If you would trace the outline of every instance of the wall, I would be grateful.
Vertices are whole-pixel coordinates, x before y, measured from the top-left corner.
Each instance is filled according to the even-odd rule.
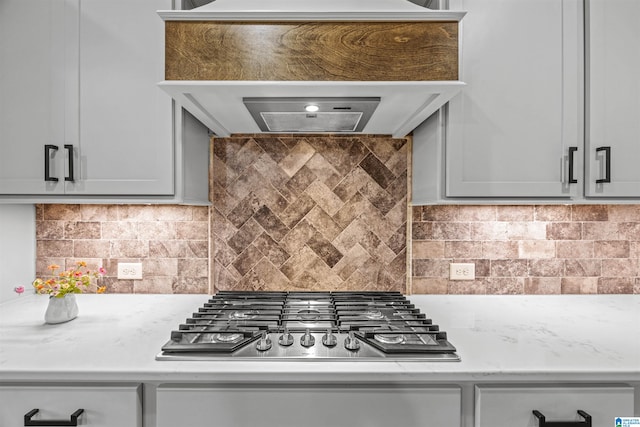
[[[89,267],[94,269],[102,264],[108,271],[101,284],[106,285],[108,293],[210,293],[208,268],[209,248],[209,208],[196,206],[134,205],[58,205],[36,205],[37,262],[36,267],[38,278],[47,275],[47,265],[55,264],[68,268],[78,260],[87,261]],[[144,280],[117,280],[117,262],[142,262]]]
[[[25,293],[32,291],[30,287],[35,275],[35,210],[33,205],[0,205],[0,303],[20,296],[13,291],[16,286],[25,286]]]
[[[425,206],[413,208],[412,243],[412,293],[487,294],[599,294],[614,293],[623,294],[640,293],[640,205],[594,205],[586,206],[547,205],[543,206]],[[448,281],[449,264],[453,262],[475,262],[476,281]]]

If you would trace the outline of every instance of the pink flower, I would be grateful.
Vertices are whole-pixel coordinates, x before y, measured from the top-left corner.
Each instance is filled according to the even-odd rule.
[[[98,270],[99,274],[104,275],[106,274],[106,269],[104,267],[100,267]]]
[[[19,294],[20,294],[24,293],[25,289],[24,286],[18,286],[14,288],[14,291]]]

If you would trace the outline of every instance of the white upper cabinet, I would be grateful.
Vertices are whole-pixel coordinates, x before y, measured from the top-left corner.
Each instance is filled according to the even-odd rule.
[[[189,189],[183,189],[186,175],[193,182],[208,183],[208,165],[194,167],[179,163],[187,159],[186,152],[208,160],[209,138],[205,127],[187,135],[198,140],[186,141],[179,107],[175,109],[171,98],[156,85],[164,79],[164,24],[156,10],[171,9],[173,0],[1,0],[0,5],[0,76],[0,107],[0,198],[2,202],[13,201],[44,202],[50,201],[105,202],[133,201],[184,202]],[[206,191],[199,184],[197,200],[190,199],[190,203],[208,203]]]
[[[73,93],[68,102],[71,117],[79,112],[79,127],[71,126],[68,135],[70,141],[77,141],[79,147],[74,151],[77,179],[67,185],[67,194],[173,195],[173,160],[172,101],[156,84],[164,79],[164,22],[157,16],[156,9],[171,9],[171,0],[79,0],[79,36],[75,37],[78,55],[78,77],[77,94]]]
[[[461,78],[467,85],[460,94],[449,102],[445,134],[446,197],[525,197],[568,198],[580,194],[581,189],[569,179],[581,182],[582,126],[581,110],[582,66],[580,54],[581,9],[580,0],[450,0],[450,9],[468,12],[461,22]],[[574,176],[569,176],[570,166]]]
[[[585,143],[587,156],[586,165],[585,193],[586,197],[640,197],[640,18],[640,2],[636,0],[586,0],[586,32],[587,36],[586,81],[587,130]]]
[[[66,85],[66,62],[64,32],[66,24],[65,5],[64,1],[38,0],[1,0],[0,6],[0,194],[60,194],[64,192],[65,162],[65,116],[64,89]],[[45,168],[55,180],[45,180]]]

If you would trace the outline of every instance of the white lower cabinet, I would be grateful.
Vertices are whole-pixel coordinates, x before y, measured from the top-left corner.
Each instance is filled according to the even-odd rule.
[[[614,426],[616,417],[632,417],[634,413],[634,388],[626,385],[596,386],[563,386],[555,385],[523,386],[477,385],[475,389],[475,427],[532,427],[540,425],[537,417],[533,414],[534,410],[545,416],[547,422],[573,422],[577,425],[586,426],[575,422],[584,421],[583,417],[578,414],[579,409],[592,417],[592,427]]]
[[[284,385],[280,386],[232,385],[222,387],[183,385],[160,385],[157,390],[157,427],[202,427],[206,426],[225,427],[384,427],[445,427],[461,425],[461,388],[454,386],[442,386],[386,385],[376,386],[340,384],[321,386]]]
[[[142,407],[141,388],[140,384],[112,385],[47,385],[39,384],[29,385],[15,384],[2,384],[0,388],[0,427],[19,427],[31,425],[76,425],[72,421],[72,415],[80,409],[84,409],[77,419],[78,426],[105,427],[142,427]],[[34,414],[30,417],[34,424],[29,424],[25,418],[28,413]],[[56,423],[52,421],[65,421],[69,424]],[[36,408],[38,413],[32,413]]]

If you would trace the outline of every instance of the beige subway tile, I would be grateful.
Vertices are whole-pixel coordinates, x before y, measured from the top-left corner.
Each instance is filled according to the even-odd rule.
[[[65,257],[73,253],[73,240],[40,240],[36,242],[36,256],[40,258],[42,257],[55,258]]]
[[[535,221],[567,222],[571,220],[571,206],[563,205],[539,205],[535,207],[534,217]]]
[[[427,206],[422,206],[422,220],[425,221],[444,221],[442,222],[458,221],[461,207],[454,205],[431,205]]]
[[[556,241],[540,240],[522,240],[518,242],[518,258],[530,259],[549,258],[554,258],[556,255]]]
[[[634,205],[611,205],[609,208],[609,220],[616,222],[640,222],[640,204],[636,204]]]
[[[568,259],[575,258],[594,258],[594,241],[579,240],[579,241],[556,241],[557,257],[560,258]]]
[[[94,240],[74,240],[73,256],[77,258],[87,257],[96,258],[110,258],[110,241]]]
[[[472,222],[470,225],[470,238],[473,240],[509,240],[508,224],[505,222]]]
[[[64,237],[71,240],[78,239],[101,239],[101,222],[75,221],[69,221],[64,223]]]
[[[600,276],[602,272],[602,261],[599,259],[565,259],[565,276],[576,276],[580,277],[593,276]]]
[[[209,216],[211,207],[207,206],[191,206],[192,214],[192,220],[195,221],[203,221],[208,222],[209,220]]]
[[[515,222],[522,221],[533,221],[534,217],[534,206],[522,205],[524,206],[512,206],[506,205],[504,206],[497,206],[497,214],[496,219],[499,221]]]
[[[514,259],[518,258],[518,242],[510,241],[505,242],[499,241],[484,241],[483,244],[483,257],[489,259]]]
[[[173,294],[210,294],[212,293],[209,286],[209,281],[207,277],[178,277],[174,283],[173,288]]]
[[[630,258],[636,258],[636,259],[640,258],[640,241],[633,241],[631,242],[630,243]]]
[[[64,239],[64,221],[51,220],[47,221],[40,220],[36,220],[36,239],[41,240],[49,240]]]
[[[437,259],[419,259],[413,261],[413,277],[440,277],[444,278],[449,276],[449,261],[445,260]]]
[[[105,221],[112,221],[117,220],[117,205],[99,205],[89,204],[85,205],[80,205],[80,213],[82,221],[96,221],[100,222]]]
[[[178,259],[172,258],[147,258],[142,261],[143,275],[144,278],[148,277],[167,276],[178,276]]]
[[[185,259],[178,259],[178,276],[192,278],[204,277],[208,277],[208,260],[204,259],[190,258]]]
[[[183,240],[199,240],[206,239],[208,235],[209,231],[209,227],[208,223],[204,222],[196,221],[190,222],[176,222],[176,238]]]
[[[289,177],[293,177],[315,153],[315,149],[304,140],[300,140],[284,159],[279,162],[279,165],[282,169]]]
[[[35,207],[35,218],[37,221],[41,221],[45,219],[44,216],[44,209],[45,205],[43,204],[36,204]]]
[[[44,206],[43,220],[55,220],[76,221],[82,219],[80,209],[80,205],[58,204],[48,204]]]
[[[596,258],[629,258],[630,254],[630,241],[615,240],[613,241],[598,241],[594,242],[594,254]]]
[[[446,241],[444,249],[445,249],[444,256],[448,258],[482,258],[482,242],[476,241]]]
[[[448,222],[437,222],[433,224],[433,238],[440,240],[470,240],[470,229],[468,223]]]
[[[191,206],[171,205],[155,205],[151,207],[154,219],[160,221],[189,221],[193,220],[193,209]]]
[[[608,205],[572,205],[572,221],[607,221],[609,216]]]
[[[524,293],[527,294],[537,295],[556,294],[560,294],[562,289],[561,284],[562,279],[559,277],[531,277],[525,279],[524,286]]]
[[[509,260],[492,260],[490,266],[491,271],[490,276],[493,277],[522,277],[527,276],[528,271],[528,267],[527,260],[507,259]]]
[[[529,275],[533,277],[538,276],[538,277],[563,276],[565,264],[564,260],[560,259],[531,259],[528,264],[529,271]]]
[[[583,240],[619,240],[623,238],[619,231],[619,224],[614,222],[587,222],[583,223]]]
[[[148,257],[149,249],[148,241],[130,240],[116,240],[110,242],[111,246],[111,257],[120,258],[144,258]]]
[[[133,292],[137,294],[169,294],[173,293],[173,289],[176,281],[176,277],[149,277],[142,280],[137,280],[133,281]]]
[[[412,243],[412,258],[415,259],[440,258],[444,258],[445,254],[445,241],[430,241],[414,240]]]
[[[464,205],[459,206],[458,219],[460,221],[495,221],[497,216],[496,211],[496,206],[484,205],[480,205],[476,206],[472,205],[468,206]]]
[[[561,280],[561,294],[596,294],[598,290],[597,287],[598,281],[598,277],[563,277]]]
[[[145,221],[135,222],[136,235],[139,240],[169,240],[177,238],[177,232],[176,230],[177,226],[175,222],[167,221],[157,221],[151,222]]]
[[[622,222],[618,224],[618,230],[619,238],[632,241],[640,241],[640,222]]]
[[[612,278],[606,277],[602,277],[598,279],[598,294],[632,294],[634,290],[634,279],[627,277],[618,277]]]
[[[580,240],[582,237],[582,223],[562,222],[555,222],[547,224],[547,239],[552,240]]]
[[[622,258],[624,259],[602,259],[602,276],[607,277],[616,277],[620,278],[625,277],[635,277],[640,276],[639,266],[640,260],[636,259]]]
[[[494,295],[519,295],[524,294],[524,278],[519,277],[513,278],[514,277],[506,278],[496,277],[492,277],[487,279],[486,286],[486,293]]]
[[[153,206],[141,205],[117,205],[118,219],[120,221],[153,221],[156,219],[154,213]]]
[[[448,294],[448,279],[442,278],[414,278],[412,281],[411,290],[412,294]]]
[[[636,278],[634,279],[633,288],[633,294],[640,294],[640,278]]]
[[[102,238],[106,240],[135,240],[138,238],[136,224],[137,223],[131,222],[111,221],[101,222]]]
[[[512,240],[542,240],[546,239],[546,224],[539,222],[506,222],[506,231],[507,239]]]
[[[449,281],[448,290],[448,294],[475,294],[482,295],[487,294],[487,278],[483,279],[477,279],[473,281]]]

